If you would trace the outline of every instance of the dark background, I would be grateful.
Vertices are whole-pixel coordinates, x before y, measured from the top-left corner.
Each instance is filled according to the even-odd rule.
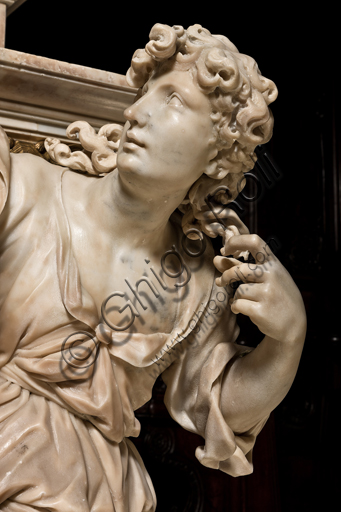
[[[166,466],[172,457],[165,458],[168,433],[182,454],[192,450],[177,429],[164,414],[161,403],[162,387],[160,383],[152,406],[141,412],[142,438],[148,443],[140,448],[155,483],[160,501],[160,511],[217,511],[308,512],[316,510],[334,511],[340,501],[339,467],[341,454],[338,425],[341,397],[340,342],[340,280],[339,276],[340,246],[340,160],[339,43],[335,20],[337,14],[328,10],[328,14],[317,12],[311,3],[307,11],[295,9],[282,2],[269,6],[257,2],[252,7],[239,3],[207,4],[187,9],[185,3],[164,5],[158,8],[149,3],[131,3],[97,2],[29,0],[8,17],[6,44],[8,48],[123,74],[128,69],[133,52],[146,44],[150,29],[154,23],[189,25],[199,23],[212,32],[227,35],[242,53],[250,54],[256,59],[263,74],[275,82],[280,95],[272,107],[275,119],[274,137],[265,150],[272,156],[282,176],[268,187],[260,174],[258,186],[264,191],[261,199],[245,206],[245,219],[267,241],[273,238],[277,241],[277,255],[289,271],[302,292],[308,314],[308,329],[307,340],[297,378],[287,397],[276,410],[256,445],[254,475],[235,480],[225,475],[199,469],[195,462],[173,463],[178,475],[185,471],[193,472],[187,492],[201,494],[204,505],[187,503],[185,493],[181,503],[170,505],[177,492],[170,481],[165,485],[155,469],[160,462]],[[153,454],[157,442],[150,443],[153,436],[159,436],[160,453]],[[245,341],[250,333],[245,323]]]

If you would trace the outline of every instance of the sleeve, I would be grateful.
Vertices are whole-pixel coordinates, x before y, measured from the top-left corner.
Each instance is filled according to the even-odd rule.
[[[224,419],[220,409],[220,398],[223,377],[237,358],[242,357],[251,350],[234,343],[239,333],[235,315],[231,311],[228,301],[231,290],[214,286],[209,301],[201,306],[200,310],[191,321],[192,333],[182,341],[182,346],[177,358],[163,374],[163,379],[167,387],[165,395],[165,403],[172,418],[186,429],[202,436],[206,445],[197,447],[195,455],[204,466],[220,470],[232,476],[240,476],[253,473],[252,450],[257,436],[267,420],[267,415],[246,432],[233,432]]]
[[[6,134],[0,126],[0,215],[7,201],[8,194],[8,190],[10,171],[10,162],[9,141]]]

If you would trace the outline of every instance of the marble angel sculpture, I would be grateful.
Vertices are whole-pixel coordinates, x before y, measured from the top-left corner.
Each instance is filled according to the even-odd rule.
[[[47,140],[46,147],[61,166],[29,154],[10,154],[6,135],[1,131],[0,232],[0,505],[2,512],[59,511],[154,512],[156,499],[151,480],[130,437],[139,436],[140,426],[133,412],[149,400],[155,380],[161,373],[167,388],[164,401],[172,417],[186,429],[204,438],[195,455],[203,465],[237,476],[252,473],[252,450],[256,437],[272,411],[288,392],[297,370],[305,337],[306,319],[302,298],[293,280],[262,239],[250,232],[230,209],[223,207],[217,217],[215,208],[236,198],[244,173],[254,166],[256,146],[270,140],[274,120],[268,106],[277,96],[275,84],[261,75],[253,58],[241,54],[226,37],[212,34],[197,24],[187,29],[155,24],[145,49],[135,52],[127,76],[128,84],[141,89],[134,104],[125,111],[125,128],[105,126],[98,135],[79,121],[69,127],[70,137],[78,134],[89,154],[69,154],[55,140]],[[235,343],[239,331],[236,320],[239,313],[249,316],[265,337],[253,351]],[[223,236],[223,255],[215,257],[209,237]],[[248,251],[256,258],[253,265],[242,259]],[[214,199],[214,209],[205,200],[209,193]],[[232,282],[243,281],[235,293]]]

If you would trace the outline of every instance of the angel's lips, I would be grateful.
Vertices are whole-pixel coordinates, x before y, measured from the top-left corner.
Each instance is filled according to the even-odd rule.
[[[134,135],[136,134],[130,133],[128,132],[126,136],[126,140],[123,145],[124,150],[125,149],[132,150],[139,148],[143,148],[146,146]]]

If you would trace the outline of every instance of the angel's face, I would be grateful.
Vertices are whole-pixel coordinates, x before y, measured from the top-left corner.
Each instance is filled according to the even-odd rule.
[[[142,96],[130,107],[125,112],[126,121],[118,153],[118,169],[124,173],[131,173],[137,178],[147,178],[151,187],[161,190],[166,190],[170,193],[182,190],[188,190],[206,169],[210,160],[215,157],[217,152],[215,147],[213,135],[213,124],[210,117],[211,107],[209,100],[198,88],[188,71],[172,70],[153,76],[146,84],[142,91]]]

